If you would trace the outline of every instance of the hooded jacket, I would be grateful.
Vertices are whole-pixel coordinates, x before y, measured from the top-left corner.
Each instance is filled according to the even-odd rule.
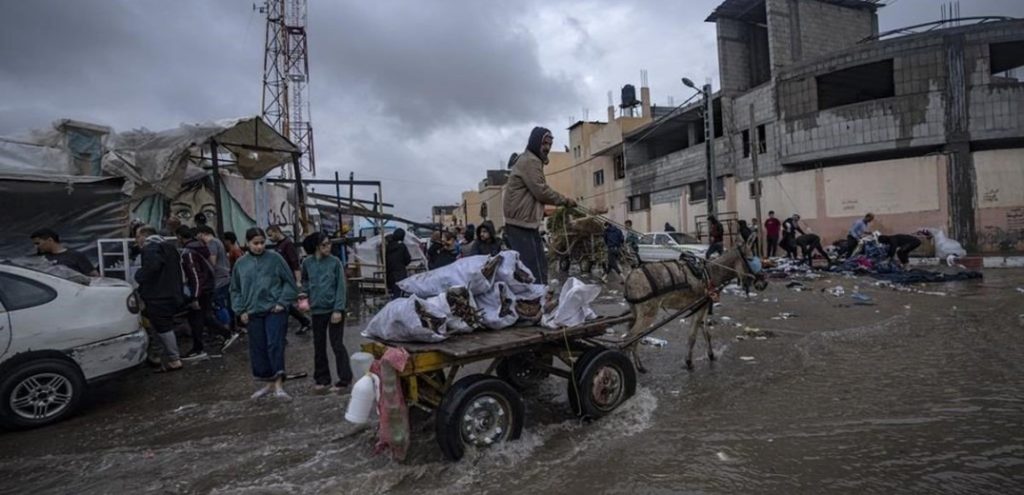
[[[385,238],[387,243],[385,248],[386,262],[386,283],[390,286],[407,277],[407,267],[411,260],[411,256],[404,242],[405,234],[404,229],[399,228]]]
[[[204,243],[197,239],[193,239],[185,244],[181,254],[182,266],[185,276],[185,282],[193,299],[197,299],[202,295],[214,292],[215,280],[213,269],[209,262],[210,251]]]
[[[543,221],[545,204],[556,205],[563,205],[568,202],[567,198],[553,189],[547,184],[543,170],[543,166],[548,163],[547,155],[542,156],[541,145],[545,136],[551,132],[541,127],[535,127],[532,132],[526,150],[517,157],[503,192],[503,212],[507,224],[528,229],[539,229]]]
[[[624,243],[624,237],[622,231],[610,223],[606,224],[603,236],[607,249],[611,251],[619,251]]]
[[[497,238],[494,230],[493,223],[489,221],[484,221],[476,231],[476,239],[465,253],[465,256],[480,255],[485,255],[492,256],[501,252],[501,241]],[[486,242],[482,240],[480,234],[483,230],[490,233],[490,239]]]
[[[139,286],[138,293],[147,306],[148,312],[160,315],[173,315],[181,305],[185,303],[182,287],[182,276],[180,256],[176,248],[170,243],[164,241],[158,234],[147,238],[141,251],[142,266],[135,274],[135,279]]]

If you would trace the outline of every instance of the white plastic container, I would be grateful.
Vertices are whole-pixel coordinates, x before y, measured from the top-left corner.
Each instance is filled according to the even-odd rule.
[[[379,382],[379,378],[374,373],[365,373],[353,386],[350,399],[345,416],[346,421],[356,424],[363,424],[367,423],[377,403],[377,399]]]
[[[374,360],[373,355],[365,352],[356,352],[350,356],[350,366],[354,377],[358,380],[369,371],[371,365]]]

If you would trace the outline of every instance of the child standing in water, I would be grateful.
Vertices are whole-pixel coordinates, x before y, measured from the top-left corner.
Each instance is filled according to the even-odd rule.
[[[313,233],[305,238],[303,242],[304,251],[313,255],[305,257],[301,264],[301,273],[304,286],[307,291],[311,310],[314,347],[314,390],[319,393],[325,393],[330,386],[332,392],[338,393],[351,384],[352,376],[348,354],[343,342],[344,318],[347,304],[346,283],[342,261],[331,254],[332,245],[329,238],[320,233]],[[334,355],[338,380],[332,386],[332,379],[327,352],[328,340]]]
[[[291,400],[283,387],[285,375],[284,353],[288,316],[287,308],[295,302],[298,293],[294,275],[281,255],[266,249],[266,234],[261,228],[251,228],[245,234],[249,252],[236,262],[232,275],[230,286],[232,306],[241,321],[248,329],[249,349],[252,372],[257,381],[266,382],[265,386],[255,392],[251,398],[256,399],[271,394],[280,399]]]

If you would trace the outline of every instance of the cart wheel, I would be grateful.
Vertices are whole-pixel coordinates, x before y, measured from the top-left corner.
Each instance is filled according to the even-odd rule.
[[[612,411],[635,393],[636,385],[636,370],[629,358],[623,352],[598,347],[585,352],[574,366],[573,379],[569,381],[568,391],[570,405],[577,416],[594,419],[602,417]]]
[[[476,374],[459,379],[445,395],[438,410],[436,420],[436,438],[442,452],[447,459],[456,461],[462,458],[467,447],[476,448],[484,448],[496,443],[519,438],[523,427],[525,408],[521,395],[507,383],[500,379],[481,374]]]
[[[498,363],[496,369],[496,375],[509,383],[518,390],[522,391],[536,387],[550,375],[547,371],[537,366],[537,364],[551,365],[553,360],[551,355],[540,355],[530,352],[501,358]]]
[[[588,258],[584,258],[580,260],[580,268],[582,274],[590,274],[593,268],[593,262]]]
[[[558,265],[561,272],[568,272],[571,264],[571,260],[567,257],[559,258]]]

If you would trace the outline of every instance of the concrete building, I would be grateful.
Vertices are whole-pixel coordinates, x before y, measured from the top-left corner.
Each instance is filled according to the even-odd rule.
[[[609,105],[607,109],[607,122],[593,121],[578,121],[569,127],[569,162],[556,166],[549,164],[545,172],[549,184],[561,193],[574,198],[583,206],[602,213],[619,222],[626,220],[627,200],[626,170],[624,159],[623,135],[643,127],[670,109],[651,106],[650,89],[643,85],[640,89],[640,99],[636,101],[633,86],[628,85],[623,88],[618,113],[615,106]]]
[[[462,205],[437,205],[439,206],[432,206],[431,223],[446,226],[453,225],[456,221],[456,212]]]
[[[502,206],[502,190],[508,179],[509,170],[488,170],[485,177],[479,184],[478,189],[462,192],[462,201],[460,206],[462,225],[472,224],[479,225],[485,220],[489,220],[494,224],[496,229],[504,226],[504,218]]]
[[[742,219],[754,217],[753,159],[756,155],[761,181],[762,211],[775,210],[780,217],[799,212],[808,226],[827,240],[842,238],[853,220],[871,211],[878,217],[872,228],[888,232],[911,232],[921,227],[940,227],[976,251],[1024,250],[1024,85],[1012,69],[1024,66],[1024,20],[994,19],[970,24],[949,22],[923,28],[921,32],[878,33],[877,3],[858,0],[725,0],[706,20],[716,23],[721,89],[714,96],[716,163],[720,180],[718,210]],[[705,213],[705,155],[700,111],[694,103],[624,136],[629,215],[640,229],[659,229],[665,221],[687,231],[698,231]],[[698,80],[701,74],[680,74]]]

